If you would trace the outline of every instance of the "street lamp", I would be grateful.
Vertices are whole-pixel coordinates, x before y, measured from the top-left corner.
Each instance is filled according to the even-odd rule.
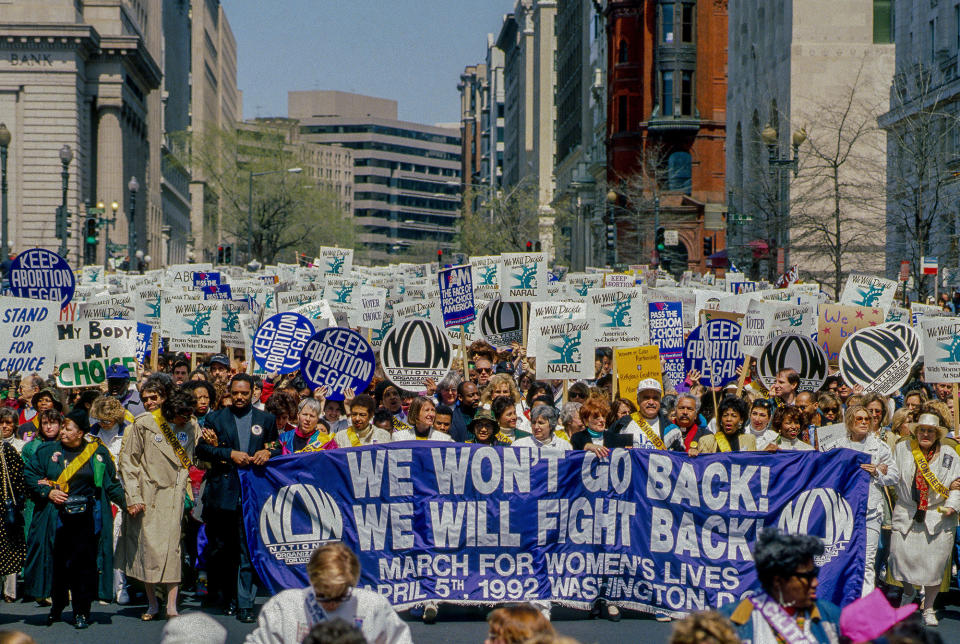
[[[141,274],[143,274],[144,270],[143,264],[144,254],[142,250],[138,249],[135,253],[136,263],[136,268],[132,265],[128,267],[131,271],[136,270]]]
[[[250,172],[249,177],[248,208],[248,240],[247,247],[248,257],[252,262],[253,258],[252,248],[254,232],[252,211],[253,193],[253,178],[273,174],[281,174],[286,173],[297,174],[302,173],[302,168],[298,167],[283,170],[278,170],[258,172]]]
[[[12,139],[12,135],[4,123],[0,123],[0,203],[0,218],[2,218],[2,234],[0,234],[0,252],[8,252],[8,207],[7,203],[8,195],[7,172],[7,160],[8,148]]]
[[[67,202],[69,178],[69,166],[73,158],[73,152],[69,145],[64,144],[59,151],[59,156],[62,167],[61,177],[62,181],[62,198],[56,219],[56,234],[60,239],[59,256],[66,258],[67,253],[68,223],[68,211]]]
[[[786,234],[785,227],[789,207],[787,191],[788,187],[784,179],[783,169],[788,168],[793,170],[794,177],[798,177],[799,167],[799,147],[808,139],[804,128],[800,128],[793,133],[791,142],[793,150],[792,158],[788,156],[782,156],[779,147],[779,136],[777,130],[768,123],[761,132],[761,139],[768,149],[768,167],[770,175],[776,182],[778,204],[777,221],[775,233],[775,241],[777,246],[778,260],[777,270],[781,273],[785,270],[788,263],[789,234]],[[780,266],[779,255],[783,250],[783,265]]]
[[[133,254],[137,246],[137,238],[135,224],[135,213],[136,195],[140,187],[140,184],[135,176],[131,176],[127,186],[130,196],[130,208],[128,214],[128,258],[133,258]],[[129,261],[129,269],[134,271],[133,262]],[[142,256],[141,251],[135,251]],[[137,267],[139,269],[139,261]]]
[[[116,223],[116,215],[119,208],[119,203],[115,201],[111,202],[112,217],[105,220],[105,237],[104,272],[106,273],[109,269],[110,247],[111,247],[110,234],[110,228],[111,222],[115,227]]]

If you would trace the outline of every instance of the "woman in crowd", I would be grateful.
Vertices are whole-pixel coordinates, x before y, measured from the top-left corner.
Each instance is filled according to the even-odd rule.
[[[334,439],[339,447],[348,447],[391,442],[391,434],[383,429],[376,427],[371,423],[376,409],[376,403],[373,397],[366,394],[360,394],[355,397],[351,403],[350,412],[351,426],[336,433]]]
[[[534,606],[527,604],[521,604],[494,609],[487,618],[489,630],[486,641],[492,644],[520,644],[531,641],[547,641],[536,638],[553,636],[555,632],[549,620]]]
[[[727,396],[719,403],[718,408],[719,427],[716,434],[712,434],[708,429],[701,430],[696,440],[692,442],[688,452],[689,456],[695,456],[701,453],[709,453],[739,451],[757,451],[756,439],[752,435],[744,433],[743,428],[748,418],[747,403],[740,398],[733,396]]]
[[[317,451],[339,447],[326,420],[320,417],[321,409],[321,403],[313,398],[306,398],[300,402],[297,414],[297,424],[294,429],[290,429],[280,434],[278,438],[283,448],[283,454],[288,454]]]
[[[764,449],[772,442],[776,440],[779,436],[778,432],[770,428],[770,422],[773,408],[773,404],[770,400],[759,398],[752,403],[750,410],[750,420],[745,430],[745,433],[752,435],[756,442],[758,449]]]
[[[265,404],[265,411],[275,416],[277,428],[280,434],[290,431],[295,431],[295,427],[292,421],[296,420],[299,401],[296,395],[292,394],[285,390],[281,390],[273,393]]]
[[[113,516],[108,506],[111,501],[125,509],[125,497],[109,451],[97,442],[88,442],[83,439],[89,429],[86,412],[75,410],[65,417],[58,441],[50,441],[39,447],[25,468],[25,482],[36,503],[29,534],[27,566],[24,571],[28,594],[36,598],[52,597],[52,605],[46,623],[59,622],[70,595],[73,604],[75,628],[82,629],[88,627],[91,603],[97,591],[98,549],[101,575],[106,577],[107,589],[113,586],[112,544]],[[109,594],[101,600],[113,599]]]
[[[495,446],[500,445],[509,445],[510,443],[507,439],[498,432],[498,424],[492,413],[489,409],[482,407],[476,413],[468,426],[468,431],[472,434],[472,438],[467,441],[469,443],[475,443]]]
[[[25,445],[21,455],[24,463],[28,463],[38,448],[45,443],[58,440],[63,419],[63,415],[54,408],[38,414],[40,421],[40,430],[34,439]],[[27,493],[24,500],[24,509],[23,514],[24,520],[25,536],[31,524],[35,505],[33,498]]]
[[[904,604],[912,601],[916,586],[924,587],[923,618],[927,626],[937,626],[934,604],[945,568],[949,562],[957,523],[957,512],[960,508],[960,491],[948,489],[952,482],[960,476],[960,460],[956,451],[943,443],[948,431],[938,416],[923,410],[914,426],[914,439],[899,441],[894,452],[895,465],[898,472],[896,505],[894,509],[889,566],[890,576],[904,585]]]
[[[894,449],[899,438],[890,431],[890,425],[891,415],[887,397],[874,393],[869,393],[864,395],[861,405],[871,414],[871,431],[877,434],[880,439],[887,443],[891,450]]]
[[[520,438],[513,443],[513,447],[524,447],[551,448],[565,451],[571,449],[571,443],[555,434],[555,429],[559,419],[556,409],[551,406],[544,405],[531,409],[531,416],[532,436]]]
[[[818,409],[821,419],[821,426],[833,424],[841,422],[841,413],[842,407],[839,398],[833,394],[828,392],[821,392],[818,396]]]
[[[128,516],[124,517],[121,535],[116,551],[117,567],[123,567],[126,575],[144,582],[149,608],[140,618],[145,621],[155,620],[160,613],[155,586],[166,586],[166,613],[169,618],[177,615],[178,586],[181,580],[181,530],[184,501],[190,486],[189,471],[201,431],[193,417],[196,401],[190,392],[175,389],[159,409],[138,417],[125,438],[118,462],[127,502]]]
[[[764,448],[769,451],[787,450],[804,451],[813,451],[813,447],[801,438],[801,432],[803,428],[803,412],[796,406],[781,406],[775,411],[772,423],[772,429],[778,436]]]
[[[481,405],[491,404],[491,408],[495,398],[506,397],[512,400],[514,404],[514,414],[515,420],[511,421],[513,427],[529,436],[529,422],[524,413],[521,396],[512,377],[508,374],[502,373],[493,376],[488,384],[481,393]]]
[[[904,395],[904,401],[903,408],[913,412],[918,412],[921,408],[928,400],[927,394],[925,390],[921,388],[915,388],[907,391]]]
[[[599,456],[604,457],[609,454],[609,450],[604,444],[604,438],[607,427],[606,420],[610,412],[610,406],[606,398],[599,396],[592,396],[579,407],[579,414],[580,420],[584,427],[584,430],[571,435],[571,444],[573,449],[593,451]]]
[[[25,444],[24,440],[16,436],[18,415],[13,408],[5,407],[0,408],[0,439],[4,443],[11,445],[19,453]],[[36,414],[28,424],[33,428],[33,421],[38,419],[39,414]]]
[[[455,406],[458,398],[457,389],[461,381],[460,375],[452,370],[437,383],[436,394],[436,404],[443,404],[451,407]]]
[[[612,412],[616,417],[614,420],[633,414],[637,411],[636,404],[628,399],[624,398],[617,398],[612,405]]]
[[[23,511],[25,495],[24,474],[24,463],[18,450],[9,442],[5,440],[0,445],[0,500],[3,504],[3,513],[0,517],[0,576],[4,577],[3,593],[5,602],[13,602],[17,596],[17,575],[24,564],[26,552]],[[16,422],[18,414],[11,408],[1,408],[0,418],[9,418],[12,427]],[[44,412],[39,412],[36,417],[41,417]],[[38,426],[43,421],[38,420]]]
[[[872,431],[872,412],[861,406],[846,409],[845,419],[847,431],[846,438],[838,446],[861,452],[870,455],[870,463],[860,466],[871,475],[871,480],[867,510],[867,531],[866,564],[862,595],[868,595],[875,587],[875,565],[883,518],[883,507],[887,502],[885,498],[885,486],[896,485],[899,478],[899,472],[889,446]]]
[[[211,383],[205,380],[195,380],[185,383],[182,387],[185,391],[192,393],[196,402],[196,406],[194,412],[194,417],[201,428],[205,426],[206,419],[207,415],[216,409],[216,389]]]
[[[891,422],[891,432],[898,440],[911,435],[910,430],[910,425],[916,420],[916,412],[906,407],[904,407],[894,412]],[[895,447],[890,450],[893,451]]]
[[[337,432],[345,429],[349,426],[350,422],[346,415],[344,401],[340,400],[323,399],[322,403],[323,409],[323,418],[329,427],[331,432],[335,434]]]
[[[32,440],[39,430],[40,424],[39,416],[44,410],[53,409],[62,412],[63,407],[56,391],[49,389],[43,389],[32,396],[31,403],[32,407],[37,411],[36,415],[29,421],[20,425],[17,429],[17,437],[28,442]]]
[[[414,399],[408,408],[407,421],[411,428],[398,431],[393,433],[393,441],[426,440],[452,442],[450,435],[432,428],[436,414],[436,406],[432,399],[420,396]]]
[[[498,424],[498,433],[499,439],[511,443],[518,439],[526,436],[530,436],[530,432],[524,430],[519,427],[519,421],[516,403],[512,397],[508,396],[500,396],[493,399],[491,406],[491,411]],[[491,381],[491,385],[496,384]]]
[[[585,427],[580,416],[580,409],[583,403],[577,402],[568,402],[560,409],[560,423],[565,436],[569,437],[572,443],[572,436],[583,431]]]
[[[533,400],[537,397],[543,395],[547,395],[552,401],[554,397],[554,393],[550,384],[544,381],[533,381],[525,393],[525,409],[530,410],[533,406]],[[577,402],[583,402],[582,400]]]

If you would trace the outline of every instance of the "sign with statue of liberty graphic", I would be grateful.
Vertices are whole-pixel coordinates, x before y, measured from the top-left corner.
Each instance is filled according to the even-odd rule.
[[[161,312],[161,334],[170,338],[170,350],[175,351],[194,351],[204,353],[215,353],[220,351],[221,341],[223,300],[201,300],[200,296],[165,302]]]
[[[473,273],[474,295],[476,299],[491,300],[495,297],[499,297],[499,274],[500,256],[496,255],[489,256],[471,256],[468,261],[473,267]]]
[[[549,277],[546,256],[542,253],[503,253],[501,259],[499,281],[499,290],[502,302],[530,302],[545,299]]]
[[[925,317],[919,321],[920,334],[924,357],[924,377],[926,382],[935,383],[960,383],[960,320],[955,318],[939,317]]]
[[[604,347],[632,347],[650,344],[647,311],[641,289],[637,287],[631,288],[611,288],[589,289],[587,299],[597,333],[597,345]]]
[[[341,312],[339,313],[347,314],[353,309],[358,307],[359,303],[360,289],[361,284],[359,278],[345,277],[327,277],[324,289],[324,298],[329,304],[334,313]]]
[[[527,356],[531,358],[537,358],[539,346],[534,339],[544,334],[544,329],[548,326],[564,320],[588,320],[588,307],[586,301],[574,301],[552,300],[550,301],[536,302],[530,305],[528,336],[529,340],[527,348]]]
[[[896,281],[862,273],[853,272],[848,277],[838,303],[841,304],[877,308],[886,312],[892,304],[898,285]]]
[[[246,344],[243,334],[241,323],[241,316],[250,312],[248,304],[244,301],[223,300],[222,305],[221,338],[224,345],[229,348],[241,349],[245,348]]]
[[[339,276],[346,277],[351,274],[353,262],[353,250],[349,249],[332,247],[320,247],[319,265],[324,275],[331,276]]]
[[[578,320],[560,320],[544,325],[539,336],[533,339],[536,346],[536,378],[541,379],[592,379],[595,375],[594,357],[596,345],[593,321],[584,319]]]

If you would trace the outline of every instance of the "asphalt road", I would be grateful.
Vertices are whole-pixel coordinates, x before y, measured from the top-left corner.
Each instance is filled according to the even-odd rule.
[[[40,644],[126,643],[149,644],[159,643],[164,622],[141,623],[139,616],[144,610],[143,606],[94,605],[91,628],[78,632],[70,624],[60,623],[48,628],[44,624],[48,610],[31,603],[0,604],[0,629],[20,630],[30,635]],[[670,624],[659,623],[647,616],[628,612],[620,623],[587,619],[585,613],[554,608],[553,623],[558,632],[576,639],[583,644],[643,642],[666,642],[670,632]],[[442,607],[437,623],[428,626],[417,620],[408,619],[414,641],[420,644],[439,642],[446,644],[481,644],[486,636],[485,610]],[[941,624],[938,630],[946,643],[960,642],[960,607],[953,606],[939,611]],[[241,624],[235,618],[212,614],[228,631],[228,644],[242,643],[245,635],[253,630],[254,625]],[[182,613],[199,609],[199,605],[188,599],[181,609]],[[69,609],[63,615],[68,619],[72,619]]]

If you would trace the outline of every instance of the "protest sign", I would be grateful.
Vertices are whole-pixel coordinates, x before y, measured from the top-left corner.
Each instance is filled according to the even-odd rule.
[[[591,320],[575,319],[550,321],[543,324],[538,335],[531,342],[535,345],[536,365],[536,378],[541,379],[592,379],[595,375],[595,363],[594,359],[596,343],[594,326]]]
[[[633,273],[629,272],[630,273],[608,273],[603,276],[602,284],[604,288],[634,288],[637,284],[636,279]]]
[[[438,273],[439,295],[444,327],[451,327],[469,323],[475,319],[474,296],[472,272],[470,265],[442,269]]]
[[[686,376],[684,371],[683,350],[684,343],[682,306],[682,302],[649,302],[648,307],[649,330],[650,342],[658,347],[663,370],[663,378],[679,391],[685,390],[684,381]]]
[[[192,289],[193,279],[194,272],[212,272],[213,266],[211,263],[194,263],[192,264],[178,264],[168,266],[163,276],[162,286],[167,288]]]
[[[323,299],[317,299],[295,308],[292,310],[310,319],[316,332],[329,326],[335,326],[335,316],[327,301]]]
[[[138,365],[142,370],[145,359],[149,353],[151,348],[152,330],[151,326],[143,323],[137,322],[136,351],[136,357]]]
[[[663,380],[659,349],[655,344],[641,347],[613,349],[618,383],[619,397],[629,400],[635,400],[637,395],[637,387],[640,381],[649,378],[655,379],[662,384]]]
[[[501,349],[509,348],[512,342],[523,343],[522,331],[523,327],[523,304],[512,302],[504,302],[498,297],[488,303],[480,318],[480,331],[486,341],[496,348]]]
[[[446,330],[448,336],[453,343],[458,345],[464,342],[469,344],[475,341],[484,339],[479,332],[479,320],[489,303],[484,300],[474,300],[474,305],[476,313],[476,318],[472,321],[467,323],[461,327],[451,327]]]
[[[77,310],[77,320],[100,319],[135,319],[135,303],[132,293],[116,294],[105,294],[99,295],[80,303]]]
[[[911,303],[910,306],[913,326],[918,327],[921,320],[925,317],[940,317],[948,314],[939,306],[919,303]]]
[[[561,320],[586,319],[588,307],[585,301],[541,301],[530,304],[530,316],[528,332],[528,338],[535,339],[543,334],[545,326]],[[537,358],[538,343],[530,341],[527,346],[527,356],[531,358]]]
[[[369,343],[358,333],[350,329],[338,327],[332,327],[321,330],[310,338],[300,356],[301,375],[314,388],[327,387],[328,391],[326,398],[330,400],[344,400],[346,390],[351,389],[358,394],[365,391],[373,377],[375,366],[375,353]]]
[[[60,311],[59,302],[12,297],[0,297],[0,374],[23,374],[38,373],[45,376],[52,372],[56,356],[58,315]]]
[[[399,320],[386,334],[380,347],[381,363],[387,378],[401,389],[418,390],[428,377],[438,382],[449,372],[453,359],[453,353],[450,341],[442,328],[425,319],[409,319],[403,321]]]
[[[923,356],[923,348],[920,339],[919,330],[910,326],[909,322],[886,322],[878,326],[892,330],[900,336],[903,341],[907,344],[911,355],[911,365],[916,364]]]
[[[743,327],[740,339],[743,354],[750,357],[758,358],[769,338],[772,326],[772,317],[777,305],[772,303],[751,299],[743,322]]]
[[[299,369],[301,353],[308,340],[314,335],[314,329],[309,319],[294,312],[286,312],[274,315],[265,320],[256,331],[253,343],[253,355],[258,365],[269,373],[285,374]]]
[[[351,249],[345,249],[333,247],[321,247],[318,263],[324,275],[342,276],[345,277],[350,276],[352,269],[354,251]]]
[[[920,320],[920,333],[924,356],[924,380],[929,383],[960,383],[960,319],[954,318],[928,317]]]
[[[356,308],[359,298],[360,280],[355,278],[327,277],[326,284],[324,290],[324,297],[333,311],[347,313],[352,309]]]
[[[837,423],[823,426],[816,428],[812,439],[816,448],[821,452],[825,452],[838,447],[847,439],[848,430],[844,423]]]
[[[442,318],[439,307],[439,303],[425,299],[406,300],[393,305],[393,313],[396,320],[404,320],[414,318],[424,319],[442,327]]]
[[[86,320],[59,326],[56,360],[58,368],[57,385],[61,387],[68,388],[100,385],[106,381],[106,370],[108,366],[119,363],[127,367],[132,375],[137,374],[137,322],[122,320]]]
[[[888,309],[885,321],[888,322],[903,322],[908,324],[911,323],[910,310],[894,305],[893,305]]]
[[[543,253],[503,253],[501,257],[499,280],[499,292],[501,300],[505,302],[531,302],[545,298],[548,281],[548,269],[546,257]]]
[[[201,290],[206,300],[233,300],[232,288],[230,284],[213,284],[202,287]]]
[[[596,342],[599,347],[628,347],[649,344],[648,314],[640,288],[633,287],[622,289],[614,288],[592,289],[588,291],[587,301],[597,335]]]
[[[684,368],[685,372],[695,369],[702,373],[699,382],[705,386],[721,387],[738,379],[736,371],[743,363],[744,359],[740,349],[740,339],[741,328],[739,324],[727,319],[717,318],[695,328],[689,335],[684,346]]]
[[[794,334],[786,334],[774,337],[767,342],[757,360],[757,371],[763,386],[770,390],[775,382],[777,374],[783,369],[792,368],[798,373],[800,379],[799,390],[818,391],[823,384],[828,374],[828,363],[823,349],[814,341],[808,337]]]
[[[883,325],[859,330],[847,339],[840,351],[839,368],[844,383],[853,386],[860,385],[865,393],[874,392],[884,395],[890,395],[901,387],[909,377],[914,363],[919,357],[916,352],[920,346],[911,327],[900,324],[893,329]],[[914,341],[915,346],[911,352],[910,339]]]
[[[897,288],[897,281],[856,272],[848,275],[843,291],[839,300],[839,304],[878,308],[887,311],[892,304]]]
[[[359,305],[348,314],[348,319],[351,326],[377,330],[382,325],[387,293],[386,289],[364,284],[360,288],[360,298]]]
[[[161,312],[161,323],[162,335],[170,339],[170,349],[174,351],[194,351],[204,353],[220,352],[223,302],[218,300],[184,299],[174,299],[165,295]]]
[[[18,254],[11,263],[8,276],[10,292],[14,297],[59,302],[61,308],[70,302],[74,295],[76,280],[74,273],[65,259],[53,252],[42,248],[32,248]]]
[[[809,534],[822,538],[826,551],[815,561],[820,570],[817,598],[843,605],[860,596],[863,579],[869,475],[859,467],[870,457],[853,451],[760,453],[738,452],[696,457],[659,450],[613,450],[607,460],[579,450],[556,455],[520,448],[413,442],[326,451],[274,458],[268,468],[240,468],[243,524],[253,566],[270,590],[310,587],[305,565],[316,546],[339,540],[359,556],[360,586],[375,590],[400,610],[430,601],[489,605],[512,601],[545,601],[589,610],[599,595],[623,608],[678,615],[734,602],[759,586],[751,552],[760,529],[771,525],[791,534]]]
[[[474,287],[474,294],[477,299],[491,300],[499,295],[499,269],[500,257],[497,255],[489,256],[474,256],[470,257],[469,262],[473,267]]]
[[[158,287],[145,287],[137,290],[134,297],[135,318],[138,322],[149,324],[158,330],[160,323],[161,299],[161,289]]]
[[[193,272],[193,287],[199,290],[209,286],[217,286],[221,284],[221,274],[218,272]]]
[[[249,307],[246,302],[238,301],[223,301],[222,305],[221,340],[224,346],[229,348],[240,349],[245,348],[247,343],[244,337],[240,319],[241,314],[249,313]]]
[[[79,272],[79,284],[86,285],[93,285],[102,286],[107,282],[104,278],[104,270],[102,266],[96,265],[88,265],[82,267]]]
[[[819,306],[818,321],[818,343],[824,349],[830,364],[837,364],[839,360],[839,353],[845,340],[857,330],[877,325],[883,322],[885,317],[884,313],[878,308],[836,304],[832,303],[825,303]]]

